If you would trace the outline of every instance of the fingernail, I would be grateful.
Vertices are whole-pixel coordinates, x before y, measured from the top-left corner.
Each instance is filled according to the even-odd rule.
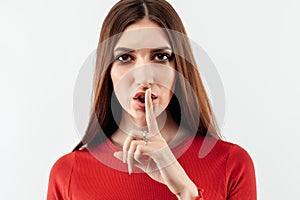
[[[113,156],[114,154],[114,158],[115,157],[121,160],[120,156],[121,158],[120,153],[121,152],[114,152]]]

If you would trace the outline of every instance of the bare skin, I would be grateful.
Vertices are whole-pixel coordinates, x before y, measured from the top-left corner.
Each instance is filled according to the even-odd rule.
[[[127,109],[122,111],[122,116],[121,123],[128,123],[127,117],[133,119],[135,123],[147,130],[147,136],[143,138],[140,131],[134,131],[130,133],[125,133],[123,129],[119,129],[112,135],[111,139],[117,146],[121,147],[123,151],[115,152],[114,156],[124,162],[128,164],[128,173],[131,174],[136,166],[149,175],[152,179],[166,185],[172,193],[180,199],[186,200],[193,199],[199,194],[196,186],[188,176],[171,151],[169,144],[170,142],[175,143],[182,141],[188,135],[184,132],[178,131],[179,128],[168,112],[166,110],[166,120],[162,128],[159,127],[158,118],[157,114],[154,109],[155,105],[159,105],[164,111],[172,98],[172,92],[167,88],[161,85],[154,83],[146,87],[144,98],[144,107],[135,99],[130,98]],[[124,56],[112,65],[111,76],[114,88],[125,74],[136,67],[151,62],[159,62],[171,68],[175,69],[175,65],[173,61],[167,59],[168,52],[165,50],[159,54],[152,55],[151,48],[138,48],[142,50],[133,51],[129,56]],[[124,33],[132,29],[155,28],[160,28],[157,24],[145,19],[127,27]],[[165,36],[159,33],[151,45],[159,45],[170,46]],[[133,43],[121,39],[122,46]],[[146,160],[144,156],[145,154],[148,158]],[[132,80],[137,80],[133,78]]]

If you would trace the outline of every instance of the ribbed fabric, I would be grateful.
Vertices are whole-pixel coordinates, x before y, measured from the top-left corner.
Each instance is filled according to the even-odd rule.
[[[113,156],[113,152],[120,151],[110,140],[108,140],[92,150],[86,150],[86,149],[70,153],[60,158],[54,165],[51,170],[48,188],[47,200],[98,200],[102,199],[107,200],[123,199],[142,200],[154,200],[164,199],[168,200],[177,199],[175,195],[171,193],[166,186],[153,180],[146,174],[136,168],[134,172],[139,172],[129,175],[127,171],[127,165]],[[256,200],[256,186],[254,166],[252,160],[247,152],[241,147],[235,144],[211,138],[205,138],[205,140],[210,140],[211,144],[215,144],[211,151],[203,158],[199,158],[199,152],[204,140],[203,136],[194,138],[189,138],[172,150],[174,154],[186,172],[202,193],[204,200]]]

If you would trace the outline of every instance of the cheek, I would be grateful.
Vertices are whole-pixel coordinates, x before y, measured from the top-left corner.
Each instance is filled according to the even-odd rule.
[[[119,102],[124,109],[128,109],[128,99],[129,95],[128,91],[130,91],[130,79],[126,74],[127,72],[118,67],[120,66],[115,66],[113,65],[110,71],[110,74],[113,86],[114,91],[117,98]]]
[[[173,95],[173,92],[168,88],[166,88],[164,87],[161,92],[164,94],[163,97],[163,102],[162,103],[167,105],[167,103],[168,105]]]
[[[110,74],[112,81],[114,87],[116,87],[116,86],[120,80],[120,79],[122,75],[116,68],[112,66],[110,73]]]
[[[169,91],[168,104],[171,100],[173,95],[173,92]]]

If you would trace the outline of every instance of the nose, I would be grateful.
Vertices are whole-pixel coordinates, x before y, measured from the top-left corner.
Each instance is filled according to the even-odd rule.
[[[136,65],[134,71],[134,76],[135,82],[139,85],[149,85],[153,84],[154,80],[154,75],[153,66],[150,65],[152,64],[146,61],[148,60],[142,58],[137,60]]]

